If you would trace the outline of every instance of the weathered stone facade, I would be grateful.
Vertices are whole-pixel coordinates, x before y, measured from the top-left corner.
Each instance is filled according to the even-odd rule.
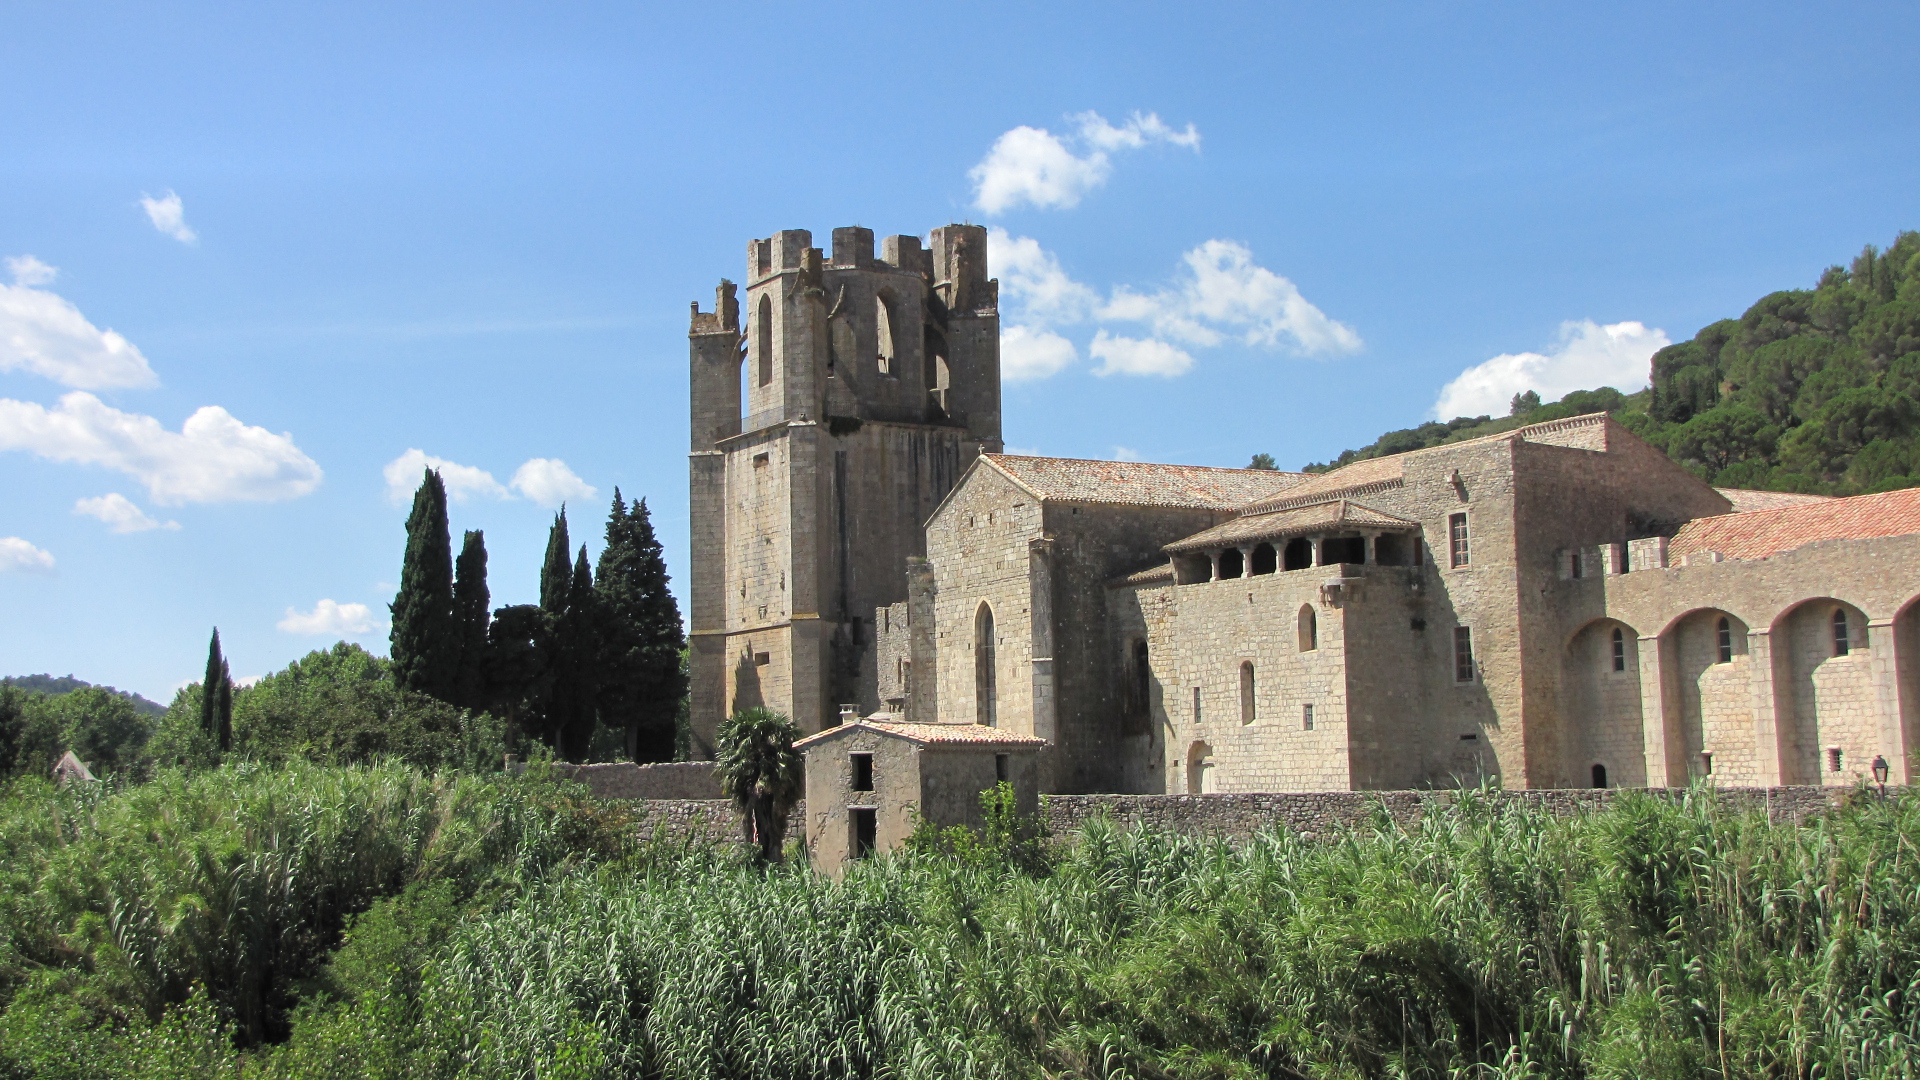
[[[1159,794],[1431,789],[1495,779],[1506,788],[1853,785],[1883,760],[1892,783],[1907,783],[1920,713],[1920,491],[1835,499],[1714,489],[1601,413],[1350,465],[1321,475],[1000,455],[996,283],[985,278],[985,230],[949,225],[931,238],[891,237],[877,261],[865,229],[836,229],[831,263],[798,231],[750,244],[746,332],[727,282],[713,314],[693,313],[693,721],[702,750],[723,714],[762,702],[790,713],[807,733],[833,726],[843,703],[884,721],[985,727],[1042,740],[1037,780],[1042,792]]]

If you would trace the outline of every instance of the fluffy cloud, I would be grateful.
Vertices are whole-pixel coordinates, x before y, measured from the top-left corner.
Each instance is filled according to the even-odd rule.
[[[160,521],[151,517],[129,499],[119,493],[111,493],[99,497],[78,499],[73,510],[75,514],[93,517],[105,523],[116,533],[131,533],[159,529],[178,530],[181,526],[175,521]]]
[[[1549,402],[1575,390],[1609,386],[1631,393],[1648,385],[1651,355],[1671,343],[1664,331],[1632,320],[1602,326],[1589,319],[1562,323],[1558,344],[1548,353],[1503,354],[1467,369],[1443,388],[1431,414],[1436,419],[1487,414],[1499,416],[1508,413],[1512,396],[1532,389]]]
[[[1095,112],[1087,112],[1067,118],[1077,126],[1074,134],[1057,136],[1047,130],[1023,125],[1003,133],[995,142],[984,159],[968,173],[975,186],[975,204],[991,215],[1028,204],[1041,208],[1072,208],[1085,193],[1103,184],[1111,173],[1110,152],[1161,143],[1198,149],[1200,135],[1191,123],[1181,132],[1166,126],[1155,114],[1136,113],[1123,125],[1115,127]],[[1086,149],[1077,154],[1069,145],[1069,141]]]
[[[1093,373],[1102,377],[1114,374],[1176,376],[1185,373],[1194,364],[1194,358],[1182,349],[1157,339],[1140,340],[1110,335],[1104,329],[1097,332],[1089,350],[1090,355],[1103,362]]]
[[[178,433],[165,430],[156,419],[111,408],[90,393],[76,391],[63,396],[55,410],[33,403],[0,398],[0,449],[24,449],[48,460],[102,466],[123,472],[145,485],[151,500],[164,506],[198,502],[281,500],[308,494],[321,482],[323,470],[294,444],[291,435],[245,425],[218,406],[204,406],[187,419]]]
[[[157,379],[141,352],[117,332],[95,328],[68,300],[38,287],[52,282],[58,271],[29,254],[6,259],[15,284],[0,286],[0,371],[23,370],[74,388],[95,389],[153,385]]]
[[[292,634],[349,636],[368,633],[376,627],[369,606],[359,603],[340,604],[331,599],[321,599],[311,612],[299,612],[289,606],[284,618],[276,624],[278,629]]]
[[[597,490],[575,474],[559,459],[533,458],[521,465],[512,478],[511,485],[515,491],[536,504],[546,507],[555,507],[568,500],[584,500],[593,496]]]
[[[1157,334],[1200,348],[1219,344],[1230,336],[1252,346],[1284,346],[1312,356],[1357,352],[1363,343],[1352,329],[1330,318],[1303,297],[1291,281],[1255,263],[1250,249],[1236,242],[1214,238],[1187,252],[1183,257],[1186,274],[1173,288],[1147,295],[1120,286],[1099,313],[1104,320],[1149,322]]]
[[[1030,237],[1017,237],[997,226],[990,230],[989,273],[1000,280],[1002,302],[1020,312],[1027,321],[1038,323],[1073,323],[1084,318],[1099,306],[1099,296],[1092,288],[1074,280],[1063,270],[1056,256]]]
[[[1077,352],[1072,342],[1056,333],[1023,325],[1004,327],[1001,336],[1001,375],[1010,382],[1046,378],[1064,369],[1077,359]]]
[[[192,244],[197,241],[197,234],[184,222],[184,212],[182,199],[170,189],[163,197],[157,199],[143,193],[140,202],[154,227],[159,231],[183,243]]]
[[[1139,452],[1128,447],[1116,445],[1113,449],[1113,460],[1119,462],[1137,462],[1142,460]]]
[[[53,555],[18,537],[0,537],[0,573],[16,572],[46,575],[53,573],[55,564]]]
[[[429,455],[420,449],[410,448],[383,468],[389,500],[399,506],[411,500],[421,481],[424,471],[430,468],[438,471],[452,501],[463,502],[476,495],[500,499],[510,498],[510,493],[488,471]]]

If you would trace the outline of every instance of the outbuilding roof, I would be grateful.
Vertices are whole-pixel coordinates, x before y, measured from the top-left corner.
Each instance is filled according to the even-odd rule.
[[[1290,489],[1308,479],[1306,474],[1280,471],[996,454],[983,455],[981,459],[1042,500],[1224,510],[1232,510]]]
[[[1363,531],[1411,531],[1420,529],[1419,523],[1344,499],[1333,500],[1271,512],[1241,516],[1163,547],[1168,553],[1179,553],[1328,532]]]
[[[977,724],[886,722],[867,719],[858,719],[829,728],[795,742],[796,749],[802,749],[835,735],[858,729],[872,730],[878,733],[904,738],[923,745],[971,745],[983,747],[1000,746],[1037,749],[1045,745],[1045,740],[1032,736]]]
[[[1760,559],[1823,540],[1880,538],[1920,533],[1920,489],[1907,489],[1884,493],[1822,500],[1774,508],[1700,518],[1687,522],[1669,542],[1669,558],[1676,561],[1695,552],[1717,552],[1729,559]]]
[[[1732,503],[1732,512],[1737,513],[1832,501],[1833,497],[1820,495],[1727,488],[1715,488]]]

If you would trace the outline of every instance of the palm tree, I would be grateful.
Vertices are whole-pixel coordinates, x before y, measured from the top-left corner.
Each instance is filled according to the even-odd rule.
[[[743,815],[743,830],[748,841],[758,843],[762,862],[779,861],[790,811],[803,793],[802,756],[793,748],[798,731],[788,716],[762,706],[740,710],[723,722],[718,733],[717,774],[723,788]]]

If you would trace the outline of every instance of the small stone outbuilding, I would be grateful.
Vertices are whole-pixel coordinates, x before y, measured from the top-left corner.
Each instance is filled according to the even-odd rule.
[[[846,723],[801,740],[795,747],[804,753],[806,769],[806,842],[813,867],[837,875],[848,861],[899,847],[922,819],[939,826],[982,824],[980,794],[1005,781],[1013,786],[1019,813],[1038,812],[1037,755],[1046,742],[1034,736],[973,724],[906,723],[873,718]]]

